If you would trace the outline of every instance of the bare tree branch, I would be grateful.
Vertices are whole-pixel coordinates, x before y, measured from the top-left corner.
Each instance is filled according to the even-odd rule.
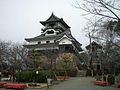
[[[74,5],[75,8],[80,9],[88,13],[85,15],[92,14],[102,16],[109,18],[115,19],[119,20],[117,19],[120,19],[119,17],[112,9],[118,10],[119,12],[119,8],[117,8],[109,4],[109,2],[106,2],[102,0],[84,0],[84,3],[82,4],[77,1],[79,0],[74,0],[76,4],[77,5]],[[115,16],[112,16],[108,14],[106,14],[106,12],[111,13]]]

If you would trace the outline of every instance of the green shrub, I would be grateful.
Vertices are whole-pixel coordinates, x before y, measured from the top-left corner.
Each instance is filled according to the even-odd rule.
[[[47,70],[41,70],[41,72],[40,70],[38,74],[36,74],[36,71],[24,71],[16,73],[16,81],[19,82],[33,82],[42,83],[46,83],[47,82],[47,78],[52,78],[50,79],[56,80],[55,75],[60,76],[66,76],[66,75],[74,77],[75,75],[76,77],[77,71],[78,70],[69,70],[65,71],[63,70],[59,71]]]
[[[43,83],[47,82],[45,73],[43,72],[38,72],[40,73],[36,74],[35,78],[35,82],[39,83]]]
[[[57,72],[58,74],[58,76],[65,76],[66,74],[67,73],[63,70]]]
[[[101,81],[102,80],[102,76],[101,76],[97,74],[95,77],[96,81]]]
[[[29,71],[23,71],[25,72],[20,72],[16,73],[15,77],[16,75],[16,81],[21,82],[32,82],[33,78],[33,72]]]
[[[115,77],[114,76],[110,74],[109,76],[108,74],[107,80],[109,84],[114,84],[115,80]]]
[[[25,71],[17,73],[16,74],[16,81],[19,82],[46,82],[45,78],[46,80],[46,78],[44,74],[45,73],[39,72],[37,75],[35,72],[31,71]]]

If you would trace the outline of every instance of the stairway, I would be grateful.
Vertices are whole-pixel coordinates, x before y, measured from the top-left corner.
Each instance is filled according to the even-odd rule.
[[[86,71],[84,70],[79,70],[77,74],[77,77],[85,77],[86,75]]]

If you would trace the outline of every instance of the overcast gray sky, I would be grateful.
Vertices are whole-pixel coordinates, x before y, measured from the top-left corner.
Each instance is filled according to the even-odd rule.
[[[83,31],[82,29],[84,28],[85,24],[85,20],[83,16],[81,16],[82,12],[82,11],[77,9],[73,7],[72,8],[73,0],[0,0],[0,39],[3,40],[10,40],[14,42],[23,42],[25,41],[24,38],[29,38],[37,36],[41,34],[41,28],[43,28],[43,27],[39,22],[39,21],[43,21],[47,19],[48,19],[52,12],[58,17],[61,18],[63,18],[66,23],[71,27],[72,34],[83,46],[87,45],[89,41],[88,40],[85,36]]]

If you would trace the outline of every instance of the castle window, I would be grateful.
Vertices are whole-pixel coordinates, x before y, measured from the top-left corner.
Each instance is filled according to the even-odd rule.
[[[47,31],[47,34],[53,34],[54,32],[52,29],[51,31]]]
[[[50,43],[50,41],[46,41],[46,43]]]
[[[41,44],[40,40],[38,43],[39,44]]]

